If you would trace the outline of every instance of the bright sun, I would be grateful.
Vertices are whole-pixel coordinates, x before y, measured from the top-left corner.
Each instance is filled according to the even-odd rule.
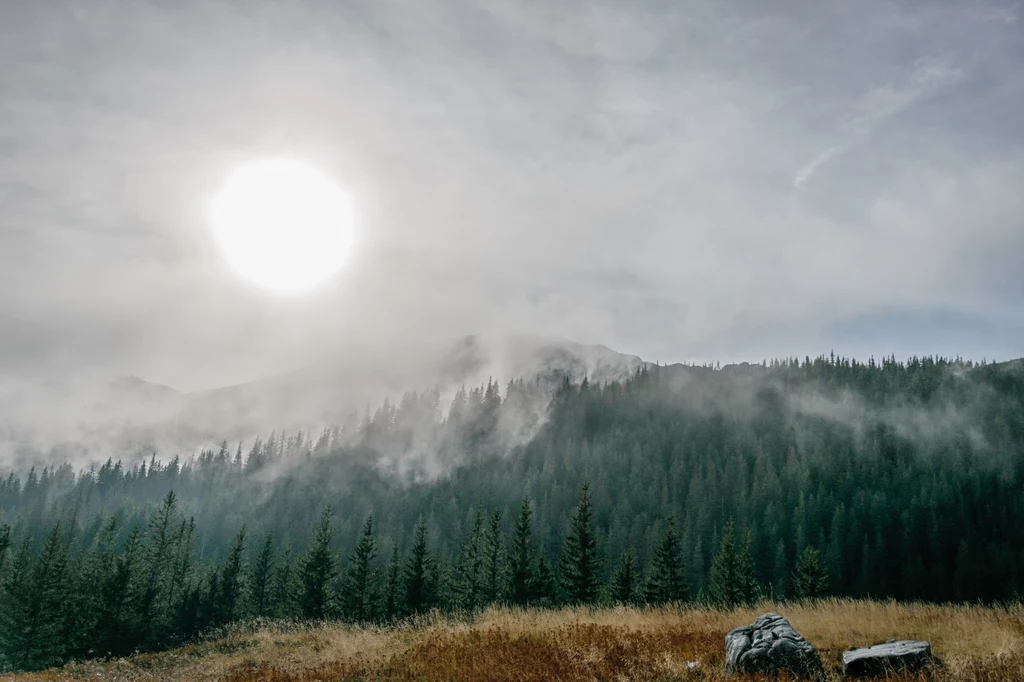
[[[241,275],[266,288],[279,291],[299,291],[308,289],[326,280],[342,266],[352,244],[354,227],[353,211],[349,197],[323,174],[304,164],[291,160],[278,159],[257,162],[238,169],[214,199],[211,214],[214,233],[229,262]]]

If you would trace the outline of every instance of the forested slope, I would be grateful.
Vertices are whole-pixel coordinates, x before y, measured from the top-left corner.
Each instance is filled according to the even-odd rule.
[[[723,368],[678,366],[644,368],[627,381],[599,386],[550,377],[461,391],[450,405],[435,392],[413,393],[319,435],[274,433],[255,443],[226,445],[187,459],[167,453],[81,472],[70,466],[10,475],[0,486],[0,582],[0,640],[11,666],[34,667],[76,656],[166,647],[212,625],[255,615],[384,620],[431,607],[476,609],[489,602],[745,600],[761,595],[827,594],[933,600],[1016,600],[1024,575],[1024,374],[1019,368],[931,358],[863,363],[832,357]],[[30,647],[24,638],[26,621],[36,628]]]

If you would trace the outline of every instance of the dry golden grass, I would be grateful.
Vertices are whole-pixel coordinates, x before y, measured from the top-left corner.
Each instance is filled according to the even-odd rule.
[[[832,600],[809,605],[764,603],[755,608],[724,612],[697,609],[567,609],[551,611],[493,609],[468,622],[434,617],[391,629],[355,628],[333,625],[302,627],[279,625],[241,629],[225,637],[165,653],[140,655],[119,661],[79,663],[37,674],[13,676],[17,681],[128,680],[205,680],[229,682],[325,682],[345,680],[468,680],[520,682],[535,681],[724,680],[724,634],[734,627],[747,624],[766,610],[780,612],[820,651],[830,678],[839,679],[841,651],[894,638],[928,639],[942,664],[928,673],[891,678],[908,682],[922,680],[981,682],[1024,680],[1024,610],[1016,606],[1010,609]]]

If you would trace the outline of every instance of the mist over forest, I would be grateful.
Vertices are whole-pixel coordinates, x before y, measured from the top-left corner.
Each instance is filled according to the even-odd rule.
[[[114,599],[119,606],[89,604],[102,621],[66,623],[70,602],[37,605],[41,615],[91,641],[98,636],[143,649],[183,640],[205,626],[254,615],[352,617],[350,571],[363,561],[359,619],[384,620],[427,609],[503,602],[547,604],[688,599],[707,602],[827,595],[945,601],[1019,599],[1024,582],[1024,530],[1014,521],[1024,510],[1024,372],[1019,362],[997,364],[928,357],[861,362],[833,355],[719,367],[638,364],[618,379],[592,380],[576,364],[510,380],[459,387],[449,400],[437,389],[406,392],[318,431],[269,430],[253,440],[224,442],[193,454],[162,452],[82,466],[67,462],[8,475],[0,485],[0,517],[8,569],[59,560],[54,586],[94,580],[128,581],[105,597],[68,588],[70,600]],[[567,556],[583,504],[593,529],[591,587],[577,594]],[[327,563],[319,606],[302,605],[314,555]],[[490,555],[492,591],[477,593],[472,561]],[[745,592],[723,596],[722,570],[744,575]],[[229,565],[237,583],[226,615],[217,604]],[[75,655],[74,645],[51,644],[50,661]],[[531,587],[516,592],[516,576],[525,570]],[[115,634],[145,621],[136,639]],[[425,582],[408,593],[412,573]],[[624,569],[632,582],[620,590]]]
[[[859,0],[855,2],[604,0],[130,0],[0,0],[0,673],[96,679],[112,676],[243,682],[318,680],[724,680],[744,656],[752,673],[795,669],[771,657],[815,659],[822,679],[839,680],[840,660],[870,636],[934,638],[937,666],[908,679],[947,682],[1024,680],[1024,60],[1024,0]]]

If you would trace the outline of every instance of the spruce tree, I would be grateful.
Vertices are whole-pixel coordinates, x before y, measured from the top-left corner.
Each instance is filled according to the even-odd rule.
[[[508,592],[512,603],[521,606],[527,605],[534,597],[534,576],[533,563],[535,550],[533,543],[531,521],[532,512],[528,498],[523,498],[513,537],[509,567],[509,585]]]
[[[736,542],[734,524],[730,521],[726,525],[711,567],[710,574],[709,589],[711,601],[718,606],[726,608],[733,608],[744,602],[744,588],[741,576],[740,553]]]
[[[333,582],[338,574],[337,560],[330,546],[333,535],[331,520],[331,509],[328,505],[324,510],[314,535],[312,543],[298,564],[296,574],[298,609],[301,617],[312,620],[321,620],[329,616],[333,603]]]
[[[482,606],[484,587],[484,555],[482,546],[483,542],[483,512],[478,506],[474,513],[472,522],[467,534],[462,543],[458,562],[456,566],[454,586],[456,606],[461,609],[471,612]]]
[[[560,577],[563,590],[567,601],[573,604],[591,604],[596,600],[599,583],[600,559],[598,553],[598,543],[593,527],[594,516],[588,484],[584,483],[581,488],[579,499],[571,517],[569,534],[566,538],[560,568]]]
[[[688,588],[686,584],[680,539],[676,530],[674,517],[670,517],[666,530],[654,551],[645,591],[646,600],[650,603],[657,604],[682,601],[687,597]]]
[[[39,669],[59,664],[63,659],[66,644],[62,627],[67,598],[66,587],[67,553],[59,522],[49,533],[38,558],[32,563],[28,540],[24,543],[4,585],[5,605],[0,639],[3,651],[17,669]]]
[[[36,616],[37,601],[32,578],[32,559],[29,540],[26,536],[15,555],[9,570],[4,575],[0,602],[3,606],[0,610],[0,651],[5,659],[16,669],[25,669],[31,666],[34,655],[35,629],[33,623]]]
[[[534,593],[537,605],[546,606],[554,606],[558,601],[557,588],[554,575],[550,565],[545,557],[541,555],[538,560]]]
[[[244,568],[243,563],[246,534],[244,525],[236,536],[235,541],[221,569],[217,583],[219,589],[214,593],[213,614],[213,624],[222,625],[231,622],[237,615],[242,599]]]
[[[274,574],[270,613],[278,618],[289,618],[297,615],[297,589],[295,583],[295,572],[291,548],[287,546],[282,554],[281,560]]]
[[[0,525],[0,580],[2,580],[4,574],[4,570],[10,545],[10,527],[8,524]]]
[[[139,613],[138,621],[139,633],[148,646],[158,647],[162,646],[169,614],[165,609],[161,597],[165,596],[168,570],[174,547],[175,534],[172,524],[177,504],[177,498],[173,490],[167,493],[160,508],[149,524],[146,536],[147,537],[145,578],[138,597]]]
[[[801,599],[812,599],[825,595],[827,588],[827,573],[821,559],[820,552],[815,548],[807,546],[798,559],[792,578],[794,594]]]
[[[611,581],[611,598],[614,603],[625,605],[634,604],[637,600],[637,580],[633,550],[627,550],[622,555]]]
[[[126,541],[123,551],[109,562],[103,561],[103,576],[99,584],[99,611],[92,639],[94,648],[101,656],[124,656],[135,648],[138,635],[134,628],[135,610],[133,583],[139,579],[141,571],[141,537],[138,527],[132,529]]]
[[[345,614],[348,618],[356,622],[363,622],[372,618],[372,612],[375,577],[373,563],[377,555],[377,549],[374,534],[372,517],[367,517],[361,533],[349,561],[343,588],[343,599]]]
[[[780,539],[776,546],[772,572],[771,595],[773,599],[778,600],[784,599],[787,595],[788,591],[788,584],[789,570],[788,563],[786,558],[785,545],[784,541]]]
[[[413,614],[425,612],[433,606],[435,597],[433,576],[434,568],[427,546],[427,532],[425,520],[421,519],[416,528],[413,544],[404,570],[405,598],[405,607]]]
[[[273,534],[267,533],[263,545],[252,566],[249,578],[250,590],[250,602],[253,615],[260,618],[270,615],[273,599],[274,556],[273,547]]]
[[[387,567],[381,598],[381,611],[385,620],[393,620],[401,615],[402,598],[401,589],[401,565],[397,542],[392,544],[392,550]]]
[[[739,554],[737,560],[740,605],[751,605],[756,601],[759,590],[756,580],[752,551],[752,535],[749,531],[745,537],[743,544],[739,548]]]
[[[504,541],[501,531],[501,510],[494,510],[491,515],[489,523],[483,539],[483,571],[482,598],[485,604],[492,604],[503,599],[504,577]],[[495,383],[495,393],[497,390],[497,383]]]

